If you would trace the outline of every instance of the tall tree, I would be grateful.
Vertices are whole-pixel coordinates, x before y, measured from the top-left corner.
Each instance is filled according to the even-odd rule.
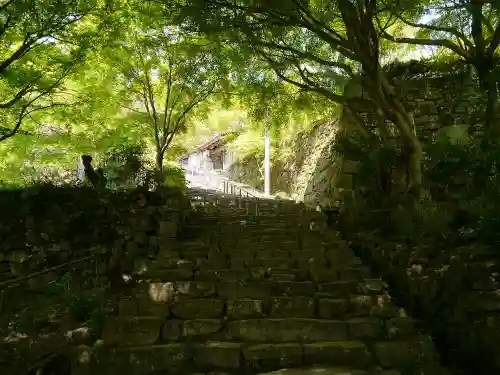
[[[175,136],[186,129],[190,117],[198,106],[210,95],[215,92],[220,82],[224,77],[219,74],[219,65],[210,49],[212,44],[194,35],[183,35],[175,27],[166,27],[159,30],[136,31],[137,35],[123,46],[120,58],[123,62],[122,75],[124,84],[132,99],[129,109],[135,120],[147,124],[154,139],[156,167],[159,179],[163,181],[163,163],[165,154]]]
[[[399,22],[417,32],[414,37],[400,37],[384,30],[383,37],[394,42],[418,45],[427,45],[445,49],[453,53],[475,69],[481,87],[484,91],[487,98],[487,105],[485,113],[485,121],[486,139],[500,139],[500,108],[500,70],[499,66],[500,24],[500,1],[496,0],[429,0],[416,2],[400,1],[402,0],[389,3],[392,10],[392,18],[394,22]]]
[[[380,27],[377,21],[386,7],[377,0],[341,0],[334,2],[323,0],[289,0],[285,1],[235,0],[185,0],[176,5],[181,9],[179,21],[181,25],[214,35],[246,52],[246,58],[257,56],[283,80],[305,90],[319,93],[334,102],[342,104],[368,135],[384,139],[389,137],[386,119],[395,125],[408,152],[408,189],[417,192],[422,182],[421,168],[422,148],[415,132],[412,115],[406,111],[381,67]],[[361,75],[367,98],[347,98],[338,89],[341,84],[357,74]],[[371,109],[379,115],[378,133],[371,132],[359,115],[358,109]]]

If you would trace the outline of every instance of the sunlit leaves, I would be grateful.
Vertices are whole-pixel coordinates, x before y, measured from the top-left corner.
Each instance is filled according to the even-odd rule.
[[[25,121],[29,120],[32,113],[58,105],[71,103],[71,98],[64,97],[61,87],[64,82],[82,61],[89,48],[97,46],[101,29],[100,24],[103,20],[98,8],[105,5],[97,0],[86,1],[78,0],[47,0],[43,1],[27,0],[9,1],[0,8],[0,119],[3,125],[0,141],[14,135]]]

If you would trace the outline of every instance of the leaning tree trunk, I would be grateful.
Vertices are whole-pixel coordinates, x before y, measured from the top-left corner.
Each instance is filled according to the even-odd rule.
[[[420,191],[422,184],[422,145],[416,134],[413,116],[405,109],[401,102],[394,93],[394,89],[385,76],[381,71],[380,67],[372,67],[373,75],[365,76],[365,86],[368,90],[369,95],[372,101],[381,112],[378,116],[383,115],[394,124],[400,133],[402,142],[405,149],[407,157],[406,164],[408,179],[406,188],[408,193],[418,198],[420,197]],[[382,122],[381,118],[378,122]]]
[[[487,102],[485,113],[485,136],[488,143],[500,140],[500,122],[497,118],[500,107],[499,93],[498,92],[497,83],[494,76],[491,71],[486,72],[479,72],[480,78],[480,87],[485,91]]]

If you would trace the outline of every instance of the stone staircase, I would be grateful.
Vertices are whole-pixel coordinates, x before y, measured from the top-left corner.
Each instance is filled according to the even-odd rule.
[[[212,196],[215,206],[205,199],[199,200],[201,209],[190,217],[181,242],[176,245],[162,244],[157,257],[144,267],[140,276],[144,281],[120,301],[118,313],[106,321],[101,343],[90,358],[81,355],[71,374],[116,374],[139,375],[214,373],[259,373],[287,368],[310,369],[292,373],[302,374],[317,366],[322,366],[324,375],[404,375],[411,374],[434,375],[447,373],[440,366],[430,337],[419,332],[418,324],[393,303],[382,280],[374,277],[349,248],[331,229],[327,231],[323,214],[306,210],[302,205],[278,201],[234,200]],[[170,299],[173,288],[176,292],[175,300]]]

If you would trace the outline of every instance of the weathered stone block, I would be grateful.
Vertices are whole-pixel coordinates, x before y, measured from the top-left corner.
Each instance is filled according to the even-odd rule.
[[[359,294],[372,295],[378,295],[383,293],[383,292],[386,288],[386,284],[380,279],[365,279],[358,283],[357,287],[357,291]]]
[[[194,275],[194,279],[197,281],[201,281],[214,282],[218,280],[218,271],[216,270],[197,270]]]
[[[286,269],[293,268],[295,264],[295,260],[292,258],[260,258],[260,262],[261,266],[265,268],[278,269]]]
[[[243,348],[243,358],[249,363],[251,367],[257,370],[274,369],[288,367],[296,367],[302,365],[302,360],[303,354],[301,345],[297,343],[287,343],[283,344],[265,344],[253,345]]]
[[[176,259],[174,260],[180,259],[180,253],[177,249],[173,248],[171,248],[161,247],[157,254],[156,259],[156,261],[160,263],[171,259]]]
[[[173,269],[184,269],[192,271],[194,266],[192,261],[180,258],[164,258],[162,259],[157,259],[151,264],[151,268],[160,269],[164,269],[168,270]]]
[[[283,369],[276,371],[263,374],[261,375],[316,375],[320,374],[327,375],[379,375],[378,373],[368,372],[364,370],[360,370],[356,369],[341,367],[322,367],[314,366],[309,368],[299,368]],[[399,375],[398,373],[393,375]]]
[[[434,365],[438,363],[438,358],[437,358],[435,345],[430,336],[420,334],[415,336],[415,338],[412,344],[412,351],[420,365],[425,367]]]
[[[223,325],[222,320],[216,319],[198,319],[196,320],[188,320],[184,321],[182,329],[182,336],[186,337],[191,336],[195,336],[208,335],[213,334],[218,332],[222,329]]]
[[[216,294],[215,285],[214,283],[202,282],[189,281],[185,282],[179,282],[175,283],[175,287],[178,291],[180,295],[182,295],[199,298],[200,297],[211,297]]]
[[[387,333],[388,338],[393,339],[408,339],[415,335],[416,330],[415,329],[415,323],[413,319],[409,318],[401,317],[403,318],[392,318],[386,321]]]
[[[169,221],[161,221],[159,224],[159,228],[158,232],[160,239],[165,238],[173,238],[177,236],[178,226],[178,225],[177,221],[173,220]]]
[[[277,281],[277,286],[279,294],[283,295],[296,296],[312,296],[315,291],[315,286],[312,282],[308,281],[299,282],[297,281]]]
[[[321,251],[324,256],[325,246],[321,237],[316,234],[310,232],[310,223],[306,222],[301,230],[300,237],[300,249],[304,251]]]
[[[225,281],[248,281],[250,278],[250,274],[249,270],[245,268],[240,268],[242,269],[220,269],[218,272],[219,279]]]
[[[251,280],[254,281],[261,281],[266,279],[267,277],[267,269],[263,267],[251,267],[249,271],[251,275]]]
[[[210,261],[218,262],[223,263],[228,259],[226,254],[227,253],[216,250],[210,250],[207,254],[207,259]]]
[[[225,334],[228,339],[236,341],[256,341],[278,342],[311,341],[344,340],[347,338],[347,325],[343,322],[339,321],[308,319],[291,318],[289,319],[254,319],[235,321],[227,323]]]
[[[349,334],[350,339],[384,338],[383,327],[383,323],[381,319],[375,318],[360,318],[356,319],[352,319],[348,320]]]
[[[161,301],[163,300],[156,301],[152,299],[152,296],[148,295],[145,295],[140,297],[136,297],[137,309],[137,316],[154,316],[164,318],[169,315],[169,309],[170,297],[165,295],[161,296],[168,299],[167,301]],[[157,294],[153,297],[158,298],[158,295],[168,293],[167,291],[157,291]]]
[[[343,316],[346,312],[348,307],[348,301],[345,299],[318,299],[318,314],[320,318],[329,319]]]
[[[339,269],[339,280],[345,281],[354,280],[362,280],[370,277],[370,271],[367,267],[359,266],[360,267],[343,268]]]
[[[312,259],[306,258],[295,258],[295,263],[296,267],[301,268],[308,269],[311,263],[312,263]]]
[[[363,368],[368,366],[373,361],[364,343],[355,341],[341,341],[339,342],[322,342],[307,344],[303,344],[304,360],[307,364],[326,363],[338,366],[347,366],[355,368]]]
[[[330,268],[321,266],[309,265],[309,276],[312,281],[316,283],[330,282],[339,281],[339,274],[337,270]]]
[[[310,318],[314,317],[315,313],[315,299],[308,297],[294,296],[296,297],[279,297],[271,299],[271,307],[270,316],[274,318],[290,317],[301,318]]]
[[[125,297],[120,299],[118,306],[118,312],[120,316],[132,316],[137,315],[138,311],[138,307],[137,300],[129,297]]]
[[[388,367],[401,368],[411,366],[413,362],[414,357],[412,351],[411,344],[408,342],[395,341],[391,342],[379,342],[374,345],[375,354],[380,364],[384,367]]]
[[[155,343],[159,339],[161,326],[163,325],[164,319],[154,318],[120,318],[114,317],[107,320],[104,326],[101,336],[102,340],[108,345],[130,346],[139,345],[150,345]]]
[[[365,295],[351,295],[348,310],[348,314],[351,316],[368,316],[372,315],[377,305],[377,300],[375,296]]]
[[[255,259],[255,256],[253,252],[252,252],[231,251],[227,253],[230,260],[231,266],[232,268],[236,263],[240,264],[243,264],[244,266],[249,264],[249,262]]]
[[[305,268],[297,268],[289,270],[290,273],[294,275],[295,279],[295,281],[308,281],[309,279],[308,275],[309,273],[307,267]]]
[[[194,360],[195,360],[197,365],[205,369],[235,370],[240,368],[242,344],[237,343],[217,342],[208,342],[208,343],[196,345]]]
[[[375,301],[374,307],[372,311],[374,315],[385,317],[402,317],[406,316],[403,309],[399,307],[394,304],[392,299],[389,294],[386,293],[373,297]]]
[[[264,316],[264,300],[252,300],[248,299],[246,300],[229,300],[227,303],[227,314],[229,318],[234,319],[256,318]]]
[[[195,250],[186,250],[184,247],[183,249],[181,244],[182,251],[181,249],[181,251],[183,259],[185,259],[193,262],[198,266],[204,261],[208,261],[207,254],[208,250],[201,250],[203,251]]]
[[[171,341],[175,341],[179,340],[182,334],[182,328],[183,322],[182,320],[172,319],[168,319],[166,323],[163,326],[161,332],[161,336],[162,340]]]
[[[226,260],[217,260],[199,259],[197,264],[197,268],[201,270],[218,270],[225,269],[229,268],[229,262]]]
[[[237,299],[243,299],[247,298],[254,299],[262,299],[276,294],[277,288],[276,283],[272,282],[233,282],[221,281],[216,285],[218,296],[222,298]]]
[[[184,281],[189,280],[193,278],[193,272],[188,269],[170,269],[172,270],[164,269],[149,269],[144,274],[140,275],[145,279],[160,280],[166,282]]]
[[[320,283],[318,286],[318,292],[327,295],[334,297],[348,297],[351,293],[355,291],[357,283],[353,281],[337,281],[335,282]]]
[[[337,249],[333,250],[327,250],[326,257],[329,261],[329,265],[334,268],[343,268],[361,265],[362,263],[360,258],[356,257],[352,251]]]
[[[257,257],[261,259],[286,259],[290,258],[290,251],[286,250],[278,250],[273,248],[273,246],[268,247],[264,249],[265,250],[259,251],[256,255]]]
[[[320,249],[313,250],[315,249],[304,249],[292,251],[290,251],[290,256],[296,259],[317,259],[321,260],[326,259],[325,256],[325,250],[324,250],[320,248]]]
[[[172,306],[171,311],[174,317],[177,317],[183,319],[212,318],[222,317],[224,308],[224,301],[220,299],[210,299],[206,298],[194,299],[181,298]]]
[[[164,371],[175,372],[184,368],[192,361],[184,344],[172,344],[148,346],[129,348],[120,348],[99,350],[95,357],[95,363],[90,374],[96,374],[119,375],[125,374],[136,375],[146,375],[152,373],[159,373]]]
[[[292,274],[287,271],[289,270],[283,269],[273,269],[268,272],[268,279],[272,281],[295,281],[295,275]]]

